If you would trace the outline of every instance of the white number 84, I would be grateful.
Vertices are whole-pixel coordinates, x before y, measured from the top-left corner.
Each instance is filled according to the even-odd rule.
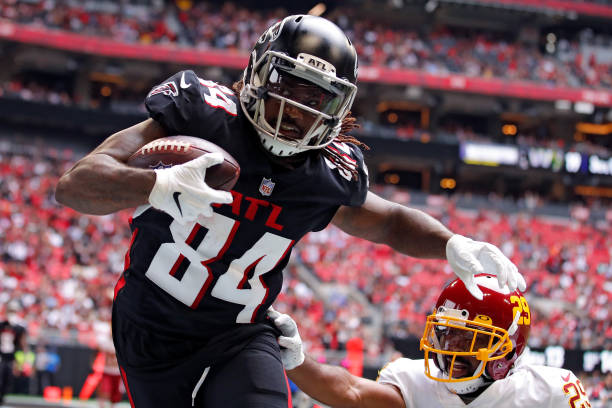
[[[207,291],[213,279],[213,275],[209,265],[221,258],[230,245],[239,226],[240,222],[214,212],[213,217],[201,217],[188,229],[174,221],[169,225],[174,242],[162,244],[153,259],[145,275],[149,279],[172,296],[186,305],[195,309]],[[239,258],[232,261],[227,270],[218,279],[210,294],[216,298],[245,306],[237,316],[236,323],[249,323],[253,321],[260,306],[267,299],[268,290],[261,276],[271,271],[286,255],[295,241],[267,232]],[[208,230],[202,241],[195,250],[190,244],[197,232],[202,226]],[[190,262],[181,279],[177,279],[174,274],[186,257]],[[248,281],[250,288],[246,290],[242,287],[252,269],[254,274]]]

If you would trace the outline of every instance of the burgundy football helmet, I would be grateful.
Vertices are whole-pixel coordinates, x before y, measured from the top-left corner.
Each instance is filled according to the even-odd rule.
[[[487,274],[481,274],[474,277],[476,283],[484,294],[483,299],[479,300],[472,296],[460,279],[454,280],[443,290],[436,304],[434,312],[428,316],[424,333],[420,344],[425,353],[425,375],[434,380],[444,382],[451,391],[462,394],[475,391],[488,381],[498,380],[506,377],[525,348],[529,334],[531,314],[525,297],[517,290],[511,291],[506,287],[500,288],[496,276]],[[472,366],[468,364],[470,358],[480,361],[474,372],[465,372]],[[429,360],[431,358],[442,373],[437,375],[432,373]]]

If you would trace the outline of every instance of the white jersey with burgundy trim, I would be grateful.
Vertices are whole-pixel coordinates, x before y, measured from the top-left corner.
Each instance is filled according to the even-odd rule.
[[[367,172],[361,151],[352,144],[334,143],[333,148],[353,161],[359,177],[355,180],[317,152],[308,155],[304,162],[292,170],[274,163],[262,148],[254,129],[242,112],[236,96],[226,87],[198,78],[193,71],[182,71],[152,89],[145,101],[150,116],[162,125],[169,135],[187,135],[207,139],[229,152],[241,166],[240,177],[232,192],[234,199],[233,204],[216,206],[213,217],[201,217],[189,226],[181,225],[165,213],[146,206],[137,209],[131,224],[134,235],[124,276],[125,284],[116,300],[118,312],[141,326],[163,332],[181,335],[191,333],[197,328],[212,335],[232,325],[262,321],[268,308],[282,289],[282,273],[294,244],[307,233],[325,228],[341,205],[360,206],[365,200],[367,192]]]
[[[458,395],[454,394],[447,389],[444,383],[435,381],[426,377],[424,373],[424,361],[401,358],[389,364],[382,369],[378,379],[378,383],[394,385],[400,390],[407,408],[492,408],[559,408],[563,407],[578,408],[590,408],[590,404],[583,385],[572,372],[564,369],[526,364],[519,364],[508,377],[494,382],[480,395],[469,404],[465,404]],[[441,375],[431,360],[430,365],[434,370],[433,375]]]

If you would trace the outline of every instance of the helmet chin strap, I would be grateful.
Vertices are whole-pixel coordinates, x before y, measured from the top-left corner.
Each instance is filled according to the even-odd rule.
[[[523,355],[520,355],[514,362],[511,368],[508,373],[508,376],[513,374],[516,368],[522,365],[523,363]]]
[[[465,381],[457,382],[444,382],[445,386],[452,392],[460,395],[474,392],[486,384],[483,374],[475,379]],[[484,363],[482,360],[476,369],[475,369],[474,373],[478,372],[482,367]],[[442,375],[448,379],[448,374],[444,373]]]
[[[475,379],[457,382],[444,382],[445,386],[452,392],[456,394],[466,394],[474,392],[487,383],[483,377],[485,373],[482,375]],[[441,370],[441,374],[445,379],[449,378],[448,374],[444,371],[448,369],[446,366],[445,361],[441,354],[437,354],[436,357]],[[434,335],[433,339],[434,347],[441,348],[438,338]],[[481,370],[482,366],[486,362],[482,361],[480,363],[474,371],[473,375]]]
[[[245,116],[254,127],[264,149],[276,156],[283,157],[289,157],[302,151],[275,139],[265,132],[268,130],[273,132],[274,130],[265,119],[265,98],[250,98],[249,94],[258,92],[263,87],[258,87],[253,91],[250,84],[246,83],[240,95],[240,104],[242,109],[246,114]],[[248,111],[255,110],[255,118],[252,118]],[[258,78],[255,82],[259,83]]]
[[[265,150],[276,156],[282,157],[286,157],[295,155],[304,151],[290,146],[284,143],[269,137],[266,133],[257,128],[256,127],[256,131]]]
[[[246,114],[247,119],[253,124],[262,144],[267,151],[276,156],[283,157],[290,156],[307,151],[312,149],[305,146],[293,146],[292,144],[284,142],[277,137],[278,129],[272,126],[265,118],[266,113],[265,98],[258,98],[253,101],[249,108],[244,104],[249,103],[247,95],[251,92],[259,95],[261,90],[267,91],[262,87],[258,87],[254,92],[251,85],[246,85],[241,94],[240,104],[243,110],[253,109],[255,114],[253,118]],[[318,124],[321,122],[320,117],[311,127],[303,137],[309,140],[319,137],[326,129]],[[319,146],[320,149],[329,144],[339,132],[341,123],[339,121],[333,129],[328,142]],[[277,127],[282,120],[284,113],[283,108],[285,104],[282,100],[277,117]]]
[[[259,136],[261,142],[265,149],[276,156],[283,157],[292,156],[305,150],[295,147],[294,147],[275,138],[266,133],[265,130],[272,134],[276,133],[276,129],[269,124],[265,117],[265,100],[262,99],[255,103],[259,105],[258,114],[256,121],[262,129],[256,127],[256,130]],[[282,120],[283,112],[279,110],[279,116],[278,120]]]

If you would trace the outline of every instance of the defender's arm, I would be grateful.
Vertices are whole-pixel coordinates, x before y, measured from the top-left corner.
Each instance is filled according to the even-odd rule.
[[[383,407],[400,408],[405,406],[400,391],[394,386],[382,384],[355,376],[342,368],[318,363],[304,355],[302,348],[302,342],[296,323],[289,315],[280,313],[271,307],[268,311],[268,316],[281,333],[277,340],[281,347],[280,351],[281,359],[289,377],[307,394],[320,401],[335,407],[356,407],[369,408]]]
[[[375,242],[386,244],[404,254],[421,258],[447,259],[455,274],[463,281],[470,292],[478,299],[482,299],[482,292],[475,283],[473,276],[485,272],[496,275],[500,286],[508,285],[510,291],[518,288],[523,292],[526,288],[526,282],[514,264],[495,246],[485,242],[475,241],[458,234],[454,234],[434,218],[421,211],[388,201],[368,191],[364,204],[359,207],[341,206],[331,222],[349,234]]]
[[[289,378],[304,392],[322,403],[339,408],[377,408],[381,407],[398,408],[405,408],[405,404],[399,390],[395,386],[387,384],[381,384],[374,381],[355,376],[340,367],[317,363],[307,356],[304,363],[293,369],[287,371]]]

